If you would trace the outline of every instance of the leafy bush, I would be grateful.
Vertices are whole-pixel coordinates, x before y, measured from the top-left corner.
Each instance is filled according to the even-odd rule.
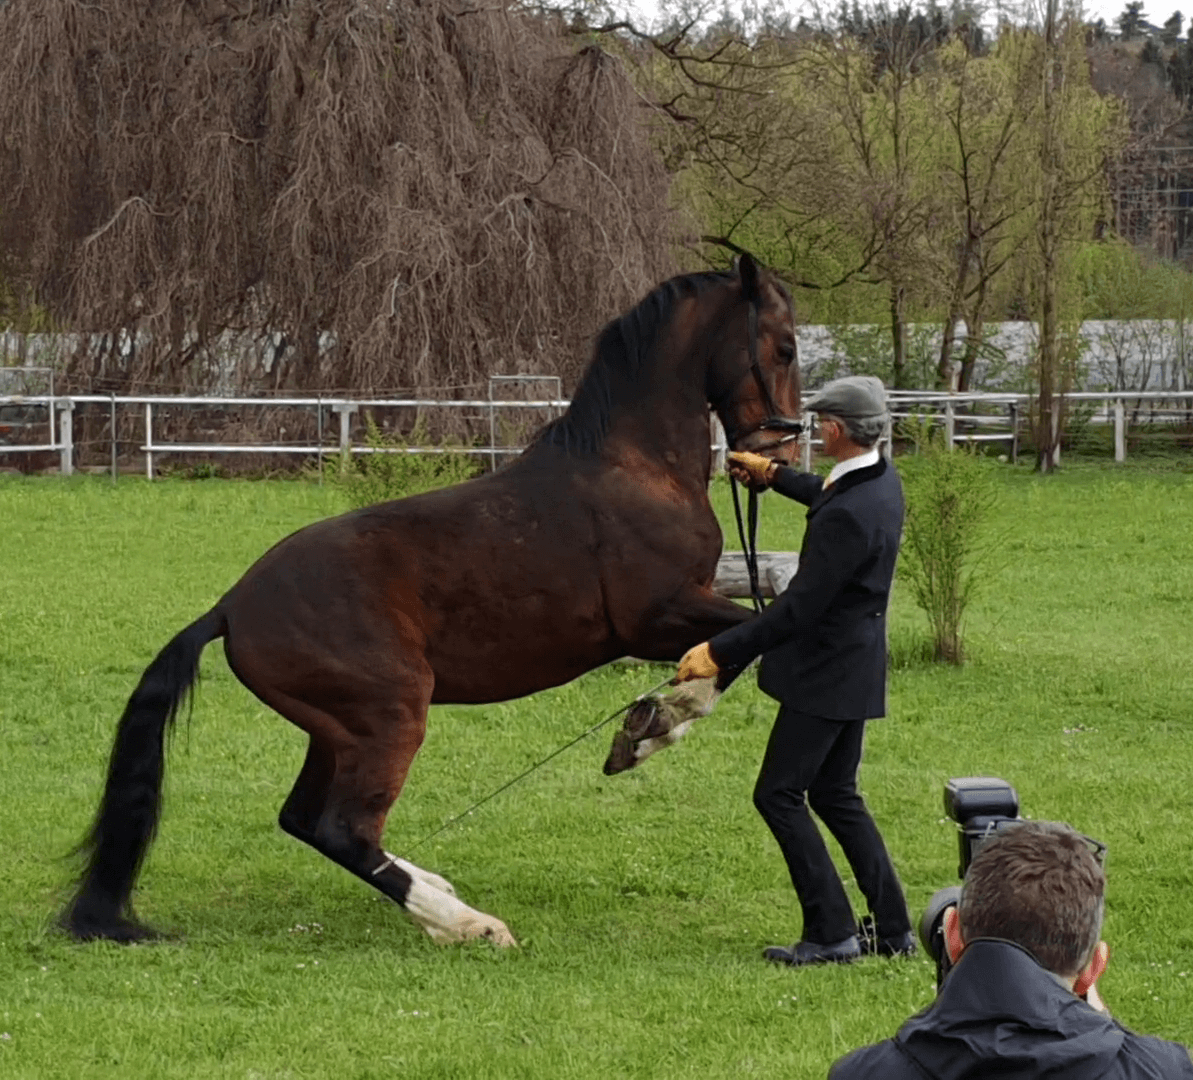
[[[462,443],[446,441],[438,446],[441,453],[410,453],[410,446],[425,446],[430,439],[424,428],[417,426],[411,433],[411,442],[391,436],[381,431],[371,414],[366,413],[366,444],[371,452],[357,455],[345,454],[338,470],[327,470],[328,479],[340,486],[354,506],[361,507],[408,496],[462,482],[477,473],[476,460],[462,449]]]
[[[982,581],[995,545],[983,527],[997,506],[997,494],[992,469],[997,468],[968,449],[947,447],[943,435],[923,420],[914,419],[904,426],[904,434],[915,444],[915,453],[899,458],[900,472],[905,486],[907,511],[901,557],[902,575],[910,584],[916,603],[927,615],[931,630],[935,660],[959,665],[965,660],[962,632],[965,611]]]
[[[1147,257],[1122,240],[1084,243],[1077,251],[1074,266],[1083,297],[1083,318],[1091,319],[1187,318],[1193,311],[1193,280],[1185,269],[1178,264]]]

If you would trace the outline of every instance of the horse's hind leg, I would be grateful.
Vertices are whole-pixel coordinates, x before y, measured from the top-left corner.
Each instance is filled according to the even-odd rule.
[[[382,850],[381,837],[388,811],[400,792],[424,734],[429,689],[416,700],[382,704],[339,700],[334,717],[328,710],[277,693],[260,695],[310,734],[311,740],[302,770],[278,818],[283,829],[330,858],[396,902],[436,941],[447,943],[482,937],[507,946],[517,943],[502,922],[459,901],[450,883]]]

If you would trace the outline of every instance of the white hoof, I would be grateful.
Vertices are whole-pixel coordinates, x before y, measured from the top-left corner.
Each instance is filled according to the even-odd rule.
[[[515,946],[517,942],[504,923],[494,917],[473,909],[454,896],[436,888],[421,878],[412,876],[412,883],[403,905],[409,916],[438,944],[445,945],[480,939],[487,940],[501,946]]]
[[[516,947],[518,943],[504,923],[500,920],[483,913],[477,912],[475,918],[467,920],[461,929],[463,941],[483,939],[501,947]]]

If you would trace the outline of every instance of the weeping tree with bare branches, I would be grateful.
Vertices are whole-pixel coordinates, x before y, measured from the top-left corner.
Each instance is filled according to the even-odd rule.
[[[587,336],[672,269],[668,176],[652,142],[646,109],[614,55],[576,42],[559,20],[524,15],[499,4],[480,9],[444,0],[193,0],[167,6],[148,0],[11,0],[0,6],[0,133],[0,244],[12,294],[46,311],[75,344],[63,365],[73,387],[368,389],[467,386],[496,371],[531,370],[574,377],[583,365]],[[230,338],[266,341],[254,363],[229,364],[223,349]]]

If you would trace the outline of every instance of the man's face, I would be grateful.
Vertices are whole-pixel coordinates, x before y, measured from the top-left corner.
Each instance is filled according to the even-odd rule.
[[[824,453],[829,456],[837,457],[845,434],[843,425],[832,417],[817,414],[816,418]]]

